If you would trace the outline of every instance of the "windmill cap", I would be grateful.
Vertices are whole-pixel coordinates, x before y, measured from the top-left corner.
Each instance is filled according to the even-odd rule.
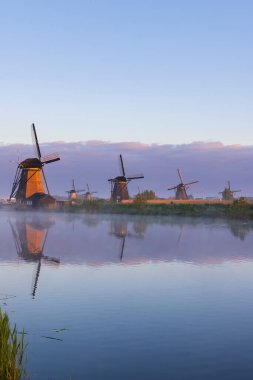
[[[22,168],[40,168],[38,169],[42,168],[43,165],[41,161],[37,158],[27,158],[27,159],[23,161],[18,165]]]

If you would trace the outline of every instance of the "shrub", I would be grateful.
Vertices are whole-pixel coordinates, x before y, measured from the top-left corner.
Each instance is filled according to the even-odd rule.
[[[137,194],[134,199],[133,201],[133,205],[137,208],[142,208],[147,202],[147,201],[143,195],[141,194]]]
[[[234,200],[233,205],[235,207],[239,208],[243,208],[249,206],[249,204],[246,198],[247,197],[241,197],[238,199]]]

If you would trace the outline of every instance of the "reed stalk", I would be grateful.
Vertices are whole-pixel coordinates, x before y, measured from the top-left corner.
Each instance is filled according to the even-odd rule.
[[[10,327],[9,318],[7,314],[2,312],[0,308],[0,380],[18,380],[26,378],[26,371],[24,367],[24,356],[26,348],[24,341],[24,329],[22,332],[20,339],[18,339],[18,333],[16,324],[13,329]]]

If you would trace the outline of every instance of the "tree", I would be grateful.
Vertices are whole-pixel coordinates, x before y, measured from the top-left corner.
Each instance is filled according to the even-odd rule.
[[[152,200],[156,199],[156,195],[154,191],[152,190],[146,190],[141,193],[139,194],[146,200]]]

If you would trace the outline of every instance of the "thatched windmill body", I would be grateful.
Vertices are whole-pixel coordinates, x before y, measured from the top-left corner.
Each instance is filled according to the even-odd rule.
[[[18,164],[10,196],[10,198],[16,198],[17,203],[24,203],[29,204],[32,202],[30,198],[36,195],[36,200],[44,198],[51,199],[50,194],[44,170],[44,165],[60,160],[58,153],[54,153],[49,155],[42,158],[41,152],[37,136],[36,130],[34,124],[32,124],[32,136],[35,150],[37,157],[28,158]]]
[[[129,200],[128,183],[132,180],[145,178],[143,177],[145,176],[141,175],[126,176],[125,171],[122,155],[120,153],[120,161],[121,175],[114,178],[108,179],[109,182],[111,182],[111,199],[116,202],[119,202],[123,200]]]
[[[198,181],[193,181],[188,183],[184,183],[182,176],[179,169],[177,169],[180,181],[181,182],[177,185],[168,189],[169,190],[175,190],[175,199],[180,200],[188,200],[188,196],[187,191],[190,186],[194,184],[200,182]]]
[[[238,192],[241,192],[241,190],[231,190],[231,185],[229,180],[228,183],[228,187],[224,187],[226,188],[221,192],[218,193],[221,194],[222,194],[222,200],[234,200],[235,198],[234,199],[234,194]]]

